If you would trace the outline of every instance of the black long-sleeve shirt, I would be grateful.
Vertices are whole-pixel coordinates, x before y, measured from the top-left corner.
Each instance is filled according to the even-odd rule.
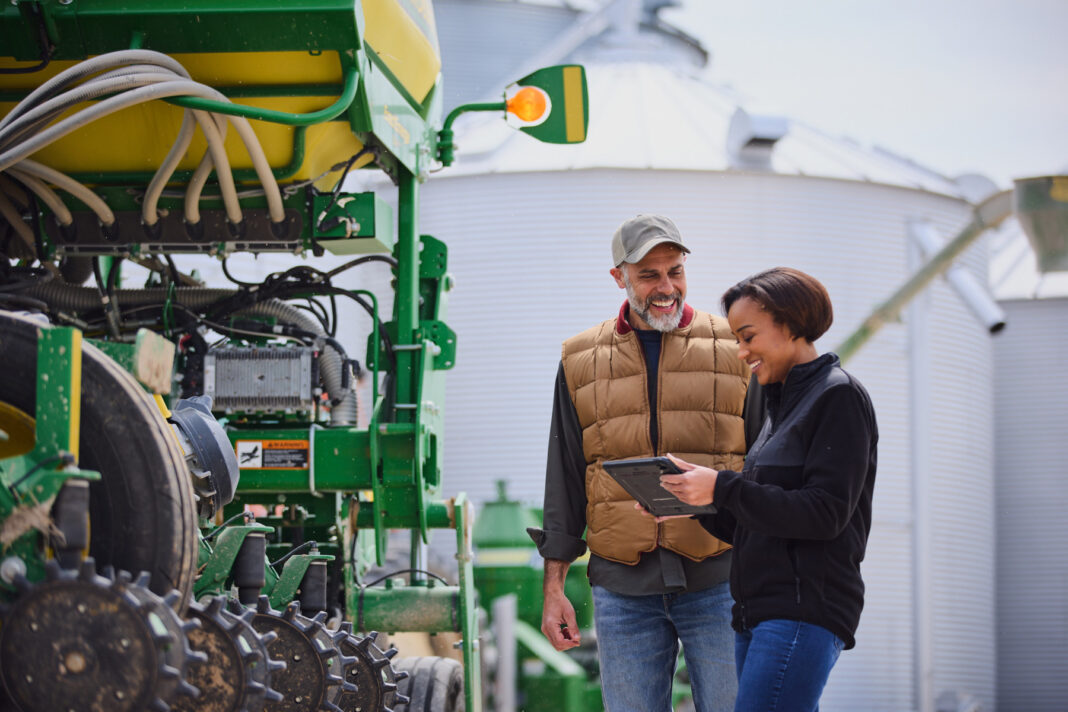
[[[543,530],[533,533],[542,558],[572,562],[587,551],[582,537],[586,527],[585,460],[582,445],[582,432],[561,363],[556,376],[547,460],[543,522]],[[726,581],[730,571],[731,552],[698,563],[661,547],[642,554],[637,565],[628,565],[608,560],[591,553],[587,571],[591,583],[621,594],[642,595],[702,590]],[[744,414],[747,443],[754,441],[763,421],[764,407],[755,379],[750,382]],[[655,359],[646,359],[652,370],[649,381],[656,384]],[[656,427],[655,417],[650,427]]]

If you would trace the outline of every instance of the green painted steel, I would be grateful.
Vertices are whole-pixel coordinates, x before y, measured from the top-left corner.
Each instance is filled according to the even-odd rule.
[[[418,180],[424,180],[436,154],[437,128],[431,124],[440,119],[440,93],[434,92],[428,99],[432,104],[428,107],[418,104],[405,92],[381,63],[366,61],[362,67],[361,95],[353,104],[354,108],[348,117],[357,135],[364,131],[372,133],[381,146],[388,150],[397,161],[397,167],[383,166],[402,187],[401,205],[417,205],[417,194],[413,202],[405,198],[403,183],[414,176]]]
[[[418,215],[419,186],[414,174],[403,172],[399,178],[398,217],[398,233],[394,256],[398,263],[395,269],[394,306],[392,338],[393,348],[396,355],[396,395],[391,420],[401,423],[414,423],[419,405],[418,397],[423,373],[418,367],[418,351],[422,346],[417,340],[417,334],[419,313],[418,304],[419,245]]]
[[[39,330],[37,351],[38,377],[36,385],[35,446],[29,454],[2,461],[0,470],[5,486],[4,497],[12,496],[7,505],[7,513],[17,507],[36,507],[51,502],[68,479],[79,478],[93,481],[101,479],[99,473],[77,468],[80,431],[81,363],[82,340],[80,331],[66,326]]]
[[[247,538],[251,535],[274,536],[276,528],[257,523],[251,523],[246,525],[226,526],[220,530],[212,546],[207,537],[201,537],[198,558],[198,568],[201,572],[195,583],[193,593],[196,598],[229,594],[231,589],[233,570],[238,555]],[[272,607],[283,609],[288,602],[296,599],[308,568],[316,561],[332,561],[335,556],[315,551],[309,554],[296,554],[289,557],[280,572],[265,558],[264,565],[264,585],[260,592],[268,596]]]
[[[349,610],[356,610],[355,623],[359,630],[400,631],[416,631],[436,633],[461,630],[460,610],[461,606],[460,590],[458,586],[442,585],[431,579],[406,585],[387,579],[384,586],[367,587],[349,591]]]
[[[313,196],[311,214],[314,218],[312,237],[333,254],[345,254],[392,253],[394,242],[392,208],[374,193],[335,195],[324,194]]]
[[[477,103],[464,104],[453,109],[446,118],[442,128],[438,135],[437,158],[445,166],[449,166],[453,163],[455,151],[453,123],[462,114],[472,112],[491,112],[498,111],[504,113],[508,105],[503,101],[499,102]]]
[[[117,363],[125,370],[131,373],[134,371],[135,353],[135,348],[134,344],[122,342],[107,341],[100,339],[88,339],[93,345],[103,351],[106,355]]]
[[[242,441],[266,442],[271,441],[293,441],[305,444],[311,468],[275,469],[259,468],[242,468],[239,492],[248,493],[257,492],[284,493],[352,491],[371,487],[371,468],[367,444],[368,432],[351,428],[332,429],[303,426],[295,428],[249,429],[230,429],[227,434],[233,444]]]
[[[362,34],[362,7],[352,0],[279,0],[269,3],[252,0],[154,0],[148,3],[135,3],[124,0],[18,0],[0,10],[0,44],[18,60],[35,61],[40,57],[35,21],[12,21],[16,15],[29,15],[32,3],[43,8],[50,38],[55,44],[53,60],[76,60],[130,46],[136,36],[138,46],[167,53],[218,52],[253,52],[354,50]]]
[[[67,326],[40,330],[38,337],[38,374],[36,401],[36,446],[32,454],[40,460],[66,453],[77,459],[80,421],[81,371],[81,332]]]
[[[318,111],[300,114],[289,113],[232,103],[195,97],[173,97],[165,100],[170,103],[189,108],[293,126],[301,126],[305,127],[332,120],[346,112],[356,96],[360,76],[356,67],[348,66],[345,70],[343,87],[341,94],[333,104]]]
[[[452,504],[446,501],[429,501],[426,506],[426,516],[427,526],[431,529],[449,529],[453,528]],[[392,529],[418,528],[418,520],[413,516],[408,517],[395,515],[391,512],[387,512],[385,517],[381,520],[385,531]],[[367,506],[361,506],[356,517],[357,526],[362,529],[374,529],[375,522],[373,510],[369,503],[363,503]]]
[[[203,537],[200,543],[198,566],[200,573],[193,587],[193,593],[195,598],[228,593],[228,584],[234,564],[245,539],[251,534],[269,535],[274,532],[273,528],[258,524],[227,526],[218,533],[213,546]]]
[[[331,562],[335,556],[324,554],[296,554],[286,561],[281,572],[277,573],[277,578],[273,582],[269,582],[264,591],[268,596],[271,606],[277,609],[283,609],[290,601],[298,599],[300,590],[306,573],[313,562],[320,561]],[[272,567],[268,567],[270,571],[276,571]]]
[[[53,500],[66,482],[78,478],[92,482],[102,479],[99,473],[77,467],[78,444],[80,425],[81,333],[74,328],[56,327],[38,330],[37,358],[38,372],[34,430],[35,444],[30,453],[0,460],[0,521],[5,524],[5,545],[2,556],[19,558],[25,564],[27,580],[36,581],[44,577],[43,539],[38,527],[42,517],[47,517]],[[14,585],[0,580],[0,592],[14,593]]]
[[[519,87],[531,86],[543,90],[550,100],[550,113],[543,121],[534,125],[521,126],[520,130],[543,142],[565,144],[585,141],[588,124],[588,99],[584,68],[578,65],[563,65],[541,69],[517,81]]]

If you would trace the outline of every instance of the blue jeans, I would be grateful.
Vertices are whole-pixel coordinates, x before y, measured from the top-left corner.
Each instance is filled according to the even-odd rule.
[[[681,640],[697,712],[730,712],[733,708],[736,686],[730,615],[732,600],[727,582],[703,591],[656,595],[630,596],[615,593],[599,586],[592,587],[603,699],[607,712],[668,712],[671,708],[671,689]]]
[[[749,629],[736,635],[735,652],[738,681],[738,694],[735,712],[818,712],[819,699],[830,673],[844,646],[843,641],[823,627],[794,620],[776,619],[761,622]]]

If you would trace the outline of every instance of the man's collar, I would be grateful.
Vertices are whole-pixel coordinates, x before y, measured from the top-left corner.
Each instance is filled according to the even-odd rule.
[[[616,330],[619,335],[623,335],[634,330],[628,321],[629,311],[629,302],[624,300],[617,317],[616,326]],[[682,315],[678,328],[687,328],[693,320],[696,311],[688,304],[684,303]]]

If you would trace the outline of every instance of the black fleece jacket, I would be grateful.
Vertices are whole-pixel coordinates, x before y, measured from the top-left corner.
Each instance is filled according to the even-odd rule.
[[[750,449],[742,473],[720,470],[713,494],[718,514],[699,517],[702,525],[716,536],[735,545],[730,587],[734,598],[733,627],[739,632],[767,619],[788,619],[813,623],[832,631],[851,649],[863,604],[864,585],[859,572],[870,528],[878,433],[873,407],[864,387],[840,367],[837,355],[830,353],[790,369],[784,383],[764,386],[768,416],[757,440]]]

